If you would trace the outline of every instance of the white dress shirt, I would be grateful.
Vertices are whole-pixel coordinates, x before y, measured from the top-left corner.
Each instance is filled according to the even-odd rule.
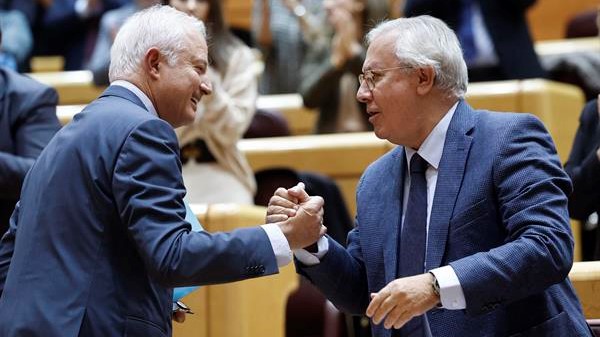
[[[409,166],[410,160],[415,153],[417,153],[430,164],[426,170],[427,192],[427,233],[429,226],[429,222],[437,181],[439,164],[441,159],[447,132],[449,125],[459,102],[456,102],[430,133],[423,143],[418,151],[405,146],[406,159]],[[430,270],[435,275],[440,287],[440,296],[442,307],[446,309],[455,310],[466,308],[466,304],[463,291],[457,276],[452,267],[448,265]],[[329,247],[327,238],[323,237],[318,241],[318,252],[314,254],[302,249],[293,252],[298,260],[306,265],[314,265],[320,263],[320,259],[327,253]],[[402,224],[404,220],[410,187],[409,173],[411,169],[407,169],[407,174],[404,180]]]
[[[266,232],[274,252],[278,266],[278,267],[282,267],[290,263],[293,257],[290,247],[284,235],[279,227],[274,224],[265,224],[260,227]],[[126,88],[136,95],[142,102],[149,112],[156,116],[158,116],[157,112],[149,98],[136,86],[130,82],[123,80],[116,80],[111,83],[111,85],[117,85]]]

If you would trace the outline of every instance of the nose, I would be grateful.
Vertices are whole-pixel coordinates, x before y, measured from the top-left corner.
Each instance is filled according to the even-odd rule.
[[[366,81],[363,81],[360,85],[356,94],[356,98],[359,102],[364,103],[368,103],[371,99],[372,101],[372,93],[367,86],[367,85]]]
[[[200,90],[203,95],[209,95],[213,92],[212,83],[206,79],[203,79],[200,84]]]

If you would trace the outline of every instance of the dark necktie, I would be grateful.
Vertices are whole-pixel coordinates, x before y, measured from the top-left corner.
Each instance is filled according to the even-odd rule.
[[[399,271],[399,277],[404,277],[422,274],[424,270],[426,243],[427,209],[427,184],[425,174],[428,164],[419,154],[415,153],[412,157],[410,163],[410,187],[405,218],[403,223],[400,242]],[[412,318],[400,331],[399,336],[406,337],[425,337],[424,333],[423,316]]]
[[[477,55],[477,51],[475,43],[474,33],[472,21],[473,17],[473,0],[461,0],[461,9],[458,33],[458,37],[460,41],[464,56],[467,65],[471,64],[475,59]]]

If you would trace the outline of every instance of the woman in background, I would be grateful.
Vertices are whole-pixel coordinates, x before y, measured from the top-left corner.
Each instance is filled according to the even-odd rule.
[[[209,48],[208,53],[210,65],[207,73],[211,80],[213,88],[213,94],[204,97],[198,105],[196,120],[192,125],[182,127],[176,130],[180,144],[183,167],[183,178],[188,192],[186,200],[191,203],[223,203],[252,204],[256,186],[253,173],[244,157],[237,148],[237,143],[248,127],[254,114],[257,95],[257,73],[254,66],[255,59],[250,49],[230,32],[223,19],[220,0],[163,0],[162,2],[199,19],[206,24]]]

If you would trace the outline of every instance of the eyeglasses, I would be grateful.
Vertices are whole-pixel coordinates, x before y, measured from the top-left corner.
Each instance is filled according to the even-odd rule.
[[[375,85],[379,77],[383,76],[383,74],[378,74],[387,71],[395,70],[413,68],[413,66],[399,66],[395,67],[380,69],[374,69],[368,70],[358,75],[358,80],[361,87],[365,81],[368,88],[371,92],[375,87]]]

